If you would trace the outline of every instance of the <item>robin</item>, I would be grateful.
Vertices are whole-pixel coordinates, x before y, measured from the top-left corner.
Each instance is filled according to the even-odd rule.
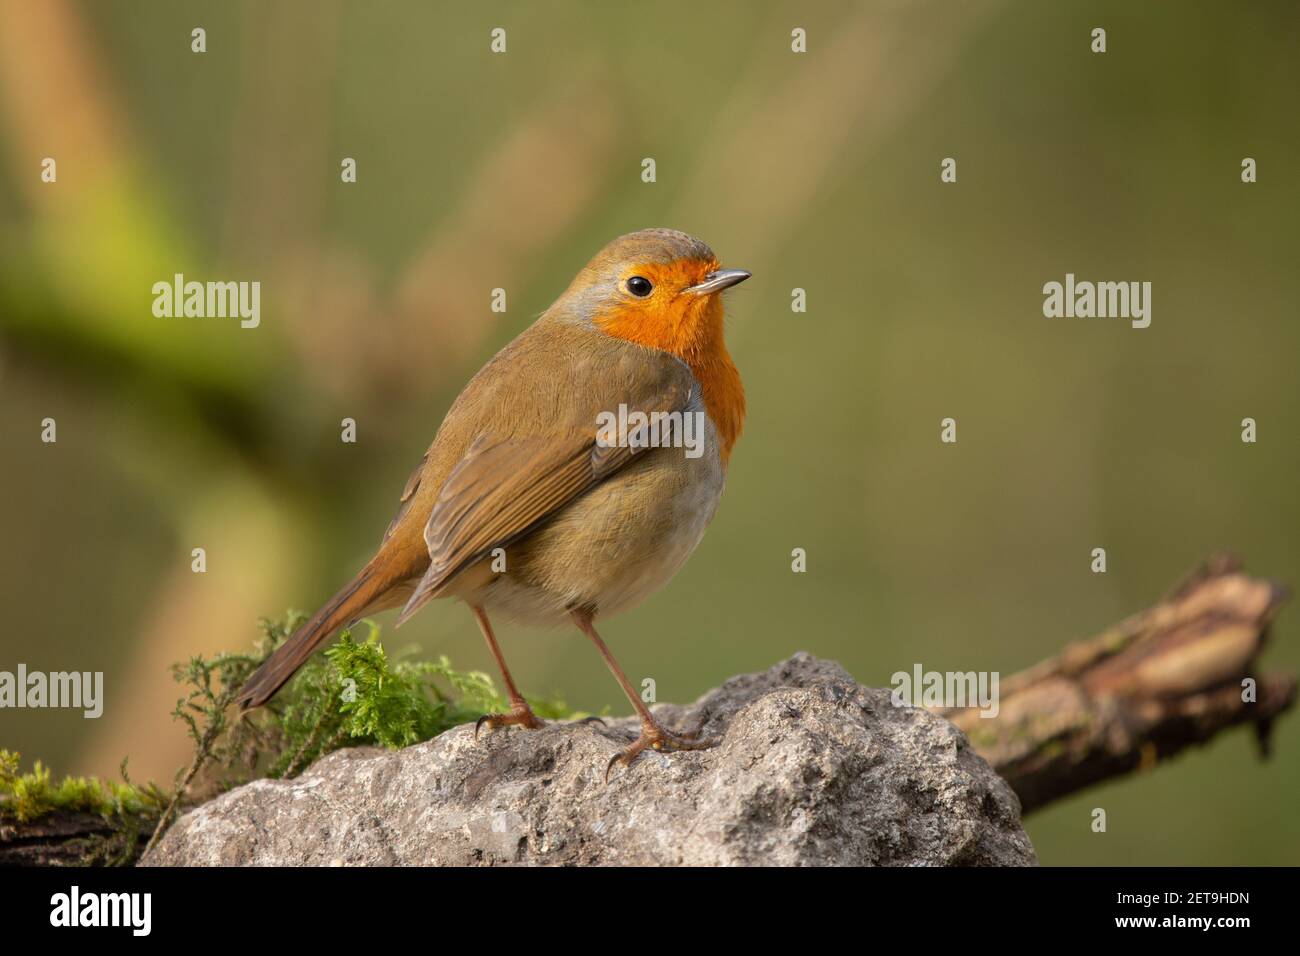
[[[544,726],[521,696],[501,652],[488,616],[498,612],[528,625],[552,625],[570,620],[592,640],[641,719],[640,738],[609,761],[627,766],[642,750],[703,750],[714,743],[659,725],[595,629],[595,621],[631,608],[668,582],[695,549],[719,504],[731,451],[742,429],[746,405],[740,376],[725,347],[722,292],[750,277],[745,270],[723,269],[706,243],[676,230],[646,229],[614,239],[587,264],[553,305],[478,371],[453,403],[429,448],[403,488],[398,509],[375,556],[250,677],[237,696],[244,710],[265,704],[328,636],[369,614],[400,606],[399,625],[433,598],[458,598],[470,607],[500,670],[511,703],[510,712],[482,718],[488,728]]]

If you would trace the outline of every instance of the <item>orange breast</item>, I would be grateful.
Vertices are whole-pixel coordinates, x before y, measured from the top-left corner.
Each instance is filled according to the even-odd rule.
[[[732,449],[742,430],[745,416],[745,396],[739,373],[725,347],[723,309],[720,296],[676,297],[662,305],[647,303],[643,305],[622,307],[614,312],[597,318],[596,325],[608,334],[671,353],[686,363],[700,384],[706,410],[719,434],[723,465],[728,462]]]

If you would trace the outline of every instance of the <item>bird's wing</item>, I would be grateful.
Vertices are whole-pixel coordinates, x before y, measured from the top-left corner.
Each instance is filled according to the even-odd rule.
[[[399,625],[435,596],[459,573],[497,548],[508,546],[566,505],[649,449],[636,439],[613,445],[597,443],[597,422],[593,415],[589,425],[554,434],[503,438],[481,434],[449,474],[438,495],[424,532],[431,564],[400,615]],[[646,413],[684,411],[691,404],[693,387],[680,378],[665,385],[651,398],[628,407]]]

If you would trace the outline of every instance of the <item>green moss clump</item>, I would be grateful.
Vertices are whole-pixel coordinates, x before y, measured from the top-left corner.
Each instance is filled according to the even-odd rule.
[[[0,817],[24,824],[56,811],[93,813],[102,816],[107,820],[146,817],[159,814],[170,797],[154,785],[137,786],[124,777],[123,781],[102,781],[94,777],[66,776],[57,783],[53,782],[50,770],[38,760],[29,773],[22,773],[20,769],[20,755],[14,751],[0,750]]]
[[[455,726],[507,708],[487,673],[454,670],[445,656],[433,662],[402,659],[390,660],[378,639],[379,629],[371,623],[367,639],[357,642],[347,630],[325,654],[310,660],[270,707],[268,716],[249,718],[257,721],[275,753],[265,773],[271,777],[294,776],[317,758],[342,746],[370,744],[395,749],[430,739]],[[533,702],[539,714],[561,717],[569,713],[561,700]]]
[[[344,746],[369,745],[397,748],[428,740],[453,727],[508,708],[489,676],[481,671],[456,671],[445,656],[433,662],[389,657],[379,640],[380,628],[368,621],[368,637],[358,642],[348,630],[324,654],[313,656],[271,703],[228,723],[227,707],[241,684],[301,623],[301,616],[290,612],[282,622],[262,621],[264,636],[254,656],[222,655],[209,661],[197,657],[177,670],[177,677],[191,688],[174,713],[189,724],[198,754],[220,766],[226,786],[236,782],[241,775],[292,777],[323,755]],[[543,717],[559,718],[571,715],[561,700],[533,700],[534,709]]]

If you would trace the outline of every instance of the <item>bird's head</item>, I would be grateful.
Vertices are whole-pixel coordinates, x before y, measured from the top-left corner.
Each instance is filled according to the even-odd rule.
[[[750,277],[748,270],[723,269],[707,244],[682,232],[665,229],[646,229],[619,237],[604,247],[581,271],[549,312],[562,321],[577,321],[612,336],[671,353],[686,363],[699,383],[705,407],[719,434],[722,462],[726,463],[743,426],[746,407],[742,382],[724,344],[722,292]]]
[[[605,246],[581,271],[557,305],[611,335],[670,352],[693,366],[724,356],[722,292],[750,277],[748,270],[723,269],[707,244],[682,232],[666,229],[646,229],[619,237]]]

